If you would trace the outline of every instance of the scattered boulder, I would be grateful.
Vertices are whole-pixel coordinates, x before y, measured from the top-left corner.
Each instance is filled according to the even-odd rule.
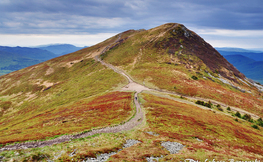
[[[181,143],[166,141],[168,142],[162,142],[161,145],[162,146],[168,150],[171,154],[175,154],[179,152],[184,146],[185,145],[179,144]]]

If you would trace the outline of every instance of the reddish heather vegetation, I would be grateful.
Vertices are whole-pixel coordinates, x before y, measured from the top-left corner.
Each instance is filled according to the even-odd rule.
[[[128,92],[111,92],[91,99],[87,101],[79,101],[69,106],[63,106],[59,108],[42,112],[35,116],[23,121],[23,123],[17,123],[8,129],[1,131],[0,135],[1,139],[0,143],[4,144],[5,143],[30,140],[41,139],[67,133],[79,132],[84,130],[88,130],[94,128],[105,127],[111,125],[119,124],[127,120],[131,117],[133,113],[132,104],[132,93]],[[8,122],[14,122],[11,118]]]
[[[263,155],[263,141],[262,130],[256,130],[249,125],[245,125],[235,121],[234,118],[227,116],[218,114],[192,106],[174,101],[169,99],[157,97],[149,94],[143,94],[143,98],[147,101],[143,104],[147,112],[146,117],[149,124],[150,130],[155,132],[163,136],[166,136],[179,141],[187,146],[185,151],[189,152],[181,156],[187,156],[196,154],[199,151],[211,152],[222,155],[226,158],[228,156],[242,158],[240,157],[255,158],[255,156]],[[194,141],[192,140],[197,138],[203,141],[203,142]],[[245,154],[237,155],[240,149]]]

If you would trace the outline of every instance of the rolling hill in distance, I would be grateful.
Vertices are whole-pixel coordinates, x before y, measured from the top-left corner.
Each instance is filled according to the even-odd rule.
[[[263,52],[261,51],[256,51],[243,49],[237,48],[216,48],[220,54],[224,56],[231,55],[241,55],[255,60],[256,61],[263,61]]]
[[[263,84],[263,61],[256,61],[250,58],[246,57],[242,55],[226,55],[228,56],[224,56],[227,60],[243,73],[249,78],[250,78]]]
[[[249,78],[259,82],[259,83],[263,84],[263,52],[259,51],[248,50],[244,49],[236,48],[216,48],[221,55],[222,55],[232,64],[240,71],[244,74]]]
[[[2,75],[30,66],[50,59],[56,57],[56,55],[48,51],[36,48],[20,47],[14,47],[0,46],[0,75]]]
[[[37,47],[40,49],[49,51],[53,53],[58,56],[64,55],[70,53],[77,51],[83,48],[87,48],[85,47],[77,47],[73,45],[69,44],[55,44],[51,45],[44,45]]]
[[[93,46],[68,54],[4,75],[0,77],[0,158],[6,161],[13,159],[19,161],[79,161],[95,159],[106,159],[110,161],[147,161],[155,159],[162,161],[182,161],[186,159],[201,160],[226,160],[230,159],[241,160],[263,160],[263,86],[249,79],[229,62],[221,54],[194,32],[188,29],[183,24],[169,23],[147,30],[127,30]],[[253,63],[253,59],[238,56],[240,61],[249,60]]]
[[[1,57],[0,64],[0,75],[2,75],[18,70],[22,69],[26,67],[34,65],[59,56],[62,55],[77,51],[78,50],[82,49],[84,47],[77,47],[73,45],[65,44],[59,44],[55,45],[44,45],[38,48],[34,47],[35,48],[25,47],[14,47],[0,46],[0,59]]]

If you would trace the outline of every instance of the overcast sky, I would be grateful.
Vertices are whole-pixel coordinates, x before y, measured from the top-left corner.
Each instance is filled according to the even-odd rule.
[[[17,46],[33,46],[45,44],[60,43],[68,43],[80,46],[90,46],[106,39],[118,33],[131,29],[149,29],[169,22],[182,23],[189,29],[194,31],[202,37],[214,47],[263,48],[263,0],[0,0],[0,45]]]

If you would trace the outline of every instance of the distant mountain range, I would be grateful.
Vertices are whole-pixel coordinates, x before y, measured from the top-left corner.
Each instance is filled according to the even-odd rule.
[[[18,70],[22,69],[26,67],[40,63],[45,61],[65,54],[74,52],[83,48],[85,47],[77,47],[73,45],[67,44],[57,44],[55,45],[46,45],[33,48],[27,47],[20,47],[18,46],[16,47],[0,46],[0,75],[2,75]]]
[[[248,49],[238,48],[224,47],[215,47],[215,49],[219,51],[232,52],[246,52],[259,53],[263,53],[263,49]]]
[[[241,72],[246,75],[246,77],[250,78],[263,84],[263,52],[261,51],[256,51],[243,49],[237,48],[216,48],[218,52],[222,55],[232,64]]]
[[[82,47],[77,47],[73,45],[69,44],[52,44],[54,45],[49,45],[41,46],[37,47],[40,49],[49,51],[53,53],[58,56],[59,56],[70,53],[77,51],[83,48],[87,47],[88,46]]]

